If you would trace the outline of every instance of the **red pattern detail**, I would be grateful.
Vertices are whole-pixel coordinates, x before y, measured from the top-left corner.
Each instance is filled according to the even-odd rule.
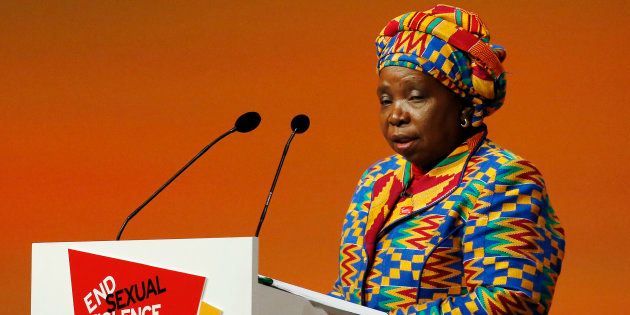
[[[383,190],[390,179],[394,174],[395,173],[391,172],[384,175],[375,182],[374,185],[372,195],[372,199],[377,196],[380,195]]]
[[[471,173],[479,171],[479,167],[476,165],[485,160],[483,159],[485,158],[477,156],[473,156],[470,160],[467,167],[465,171],[464,178],[465,182],[470,180],[469,176]]]
[[[506,291],[500,291],[494,296],[497,299],[488,299],[489,309],[490,309],[489,314],[503,314],[507,315],[514,314],[525,314],[529,313],[526,307],[522,301],[528,299],[526,295],[520,292]]]
[[[425,264],[425,269],[433,272],[436,274],[430,275],[425,272],[422,279],[423,283],[438,288],[451,286],[452,284],[446,280],[454,276],[454,274],[445,268],[457,261],[457,258],[452,255],[449,251],[453,251],[453,248],[439,248],[434,251]],[[458,269],[453,271],[459,273]]]
[[[399,22],[394,20],[392,20],[389,22],[388,23],[383,31],[384,35],[390,37],[394,36],[398,31],[399,29]]]
[[[421,24],[421,22],[428,16],[425,14],[420,12],[416,12],[414,16],[409,24],[409,29],[413,30],[417,30],[419,25]]]
[[[555,225],[554,227],[553,225],[553,230],[557,233],[563,235],[565,234],[564,229],[564,228],[559,225]]]
[[[362,205],[363,209],[369,209],[370,205],[371,204],[369,200],[366,200]]]
[[[460,49],[465,51],[469,51],[479,40],[476,36],[462,29],[458,29],[455,33],[450,36],[446,41],[450,44]]]
[[[481,31],[480,26],[480,24],[478,18],[473,17],[472,14],[468,14],[469,30],[470,28],[471,33],[478,33]]]
[[[444,216],[438,215],[430,215],[422,218],[418,225],[419,226],[410,230],[420,236],[407,239],[404,240],[404,242],[412,245],[418,249],[422,249],[426,248],[426,242],[433,236],[433,232],[439,227],[440,221]]]
[[[373,200],[382,193],[388,193],[388,199],[385,204],[383,204],[381,208],[370,210],[378,212],[371,226],[366,227],[366,232],[364,238],[364,242],[369,262],[371,262],[374,256],[374,251],[376,243],[376,238],[381,229],[384,225],[387,219],[385,215],[384,207],[388,207],[390,210],[393,209],[403,189],[403,183],[394,176],[393,181],[389,192],[382,192],[383,189],[390,180],[394,173],[390,173],[377,180],[374,186],[375,193],[373,193],[372,200]]]
[[[471,151],[478,146],[479,142],[485,138],[484,136],[485,132],[483,131],[481,131],[479,132],[467,140],[467,144],[470,151]],[[482,159],[482,157],[476,156],[475,157],[475,158]]]
[[[395,307],[401,308],[410,307],[408,306],[414,305],[417,297],[417,288],[405,288],[407,289],[403,289],[395,291],[397,294],[406,297],[405,302],[400,303],[395,305],[397,306]]]
[[[434,14],[447,13],[454,13],[455,9],[456,8],[448,6],[442,5],[437,5],[432,9],[432,13]]]
[[[490,70],[494,76],[498,76],[504,72],[502,64],[498,57],[492,50],[489,45],[479,40],[468,50],[468,53],[474,57],[477,61],[477,63]]]
[[[409,53],[410,51],[415,50],[417,45],[421,43],[419,50],[420,54],[426,50],[426,46],[427,42],[428,34],[424,33],[416,32],[408,32],[405,36],[404,32],[400,37],[399,35],[394,46],[394,51],[398,51],[400,47],[406,43],[405,53]]]
[[[517,178],[521,179],[528,180],[535,182],[535,183],[540,186],[544,186],[540,179],[540,173],[536,167],[530,162],[529,161],[521,160],[516,163],[525,166],[525,169],[529,169],[531,170],[518,175]]]
[[[352,248],[356,248],[356,246],[346,246],[342,251],[346,258],[341,261],[340,265],[342,272],[341,276],[341,280],[346,286],[350,286],[351,282],[350,277],[356,271],[352,266],[353,263],[359,261],[359,257],[352,251]]]
[[[417,194],[427,190],[428,189],[436,187],[446,181],[448,182],[439,193],[438,193],[427,203],[430,203],[440,198],[445,193],[456,187],[458,182],[460,178],[460,173],[454,176],[450,175],[438,176],[431,176],[427,174],[413,181],[411,185],[410,190],[412,194]]]
[[[483,270],[482,268],[477,268],[472,266],[473,264],[474,260],[469,260],[464,262],[464,282],[469,289],[470,290],[474,289],[481,281],[482,280],[476,280],[476,278],[480,275]]]

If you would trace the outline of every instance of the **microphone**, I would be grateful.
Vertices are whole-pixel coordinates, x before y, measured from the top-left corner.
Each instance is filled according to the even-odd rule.
[[[191,165],[211,148],[215,144],[227,136],[235,132],[246,133],[251,131],[257,128],[261,121],[261,116],[256,112],[248,112],[241,115],[236,121],[233,127],[215,139],[205,147],[178,171],[166,182],[159,188],[146,200],[128,216],[122,225],[117,235],[116,240],[120,240],[123,232],[128,222],[132,219],[150,202],[163,190]]]
[[[309,117],[303,114],[301,114],[294,117],[291,122],[291,128],[295,133],[299,134],[303,133],[309,129],[310,125],[310,121]]]
[[[256,112],[248,112],[241,115],[236,121],[233,129],[241,133],[246,133],[252,131],[258,127],[261,121],[261,116]]]
[[[293,139],[296,134],[301,134],[308,130],[310,125],[310,121],[309,117],[303,114],[301,114],[294,117],[291,122],[291,128],[292,132],[285,146],[277,169],[267,198],[256,230],[255,237],[258,237],[268,209],[276,184],[286,156],[288,152],[291,143]]]

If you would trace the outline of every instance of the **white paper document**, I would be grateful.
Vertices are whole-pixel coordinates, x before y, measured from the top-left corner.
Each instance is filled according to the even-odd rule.
[[[297,286],[277,280],[262,276],[264,278],[272,280],[271,286],[276,288],[302,297],[308,300],[312,303],[322,307],[329,314],[348,314],[371,315],[387,315],[387,313],[369,308],[343,300],[339,299],[313,291]]]

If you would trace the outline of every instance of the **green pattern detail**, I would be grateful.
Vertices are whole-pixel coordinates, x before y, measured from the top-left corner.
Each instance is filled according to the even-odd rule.
[[[480,180],[476,179],[470,182],[465,189],[461,194],[462,197],[461,204],[462,205],[467,208],[472,209],[474,206],[473,200],[476,200],[481,193],[477,186],[483,187],[484,183]],[[468,212],[460,213],[460,215],[466,220],[468,220]],[[462,207],[457,207],[460,209]]]
[[[454,163],[466,157],[469,153],[468,151],[465,151],[461,153],[453,156],[448,157],[441,161],[437,166],[438,167],[444,166],[449,164]]]
[[[555,271],[548,267],[543,267],[543,278],[540,283],[534,285],[540,285],[542,289],[535,289],[535,291],[541,292],[541,300],[546,302],[552,300],[553,292],[554,292],[555,282],[551,275],[556,273]],[[546,309],[550,305],[545,305]]]
[[[387,287],[381,287],[381,290],[380,295],[385,298],[378,303],[378,304],[381,309],[390,309],[392,308],[386,304],[393,304],[391,303],[398,304],[406,299],[397,296],[391,295],[388,290]]]
[[[462,20],[462,14],[461,10],[457,9],[456,8],[455,13],[456,24],[461,27],[463,25]]]
[[[428,25],[425,33],[431,34],[431,33],[436,26],[441,22],[444,20],[441,18],[437,18],[437,17]]]
[[[490,309],[490,305],[488,305],[483,297],[485,296],[489,296],[492,300],[496,300],[496,296],[501,294],[507,291],[506,289],[499,287],[493,287],[492,290],[491,290],[486,287],[481,286],[476,289],[477,292],[478,300],[482,305],[482,307],[486,310]]]
[[[506,185],[515,185],[522,184],[522,180],[520,180],[516,177],[512,175],[519,172],[524,168],[514,165],[508,165],[503,166],[497,174],[496,177],[496,183]]]
[[[503,234],[512,230],[496,223],[498,223],[507,220],[504,218],[499,218],[489,222],[488,225],[488,230],[492,231],[492,233],[486,235],[486,240],[491,241],[485,243],[486,247],[485,251],[487,256],[501,256],[507,253],[502,250],[495,248],[505,246],[510,241],[499,238],[498,236]]]
[[[399,31],[403,31],[405,26],[405,24],[403,23],[412,12],[409,12],[402,15],[399,21]]]
[[[545,196],[545,204],[548,205],[544,210],[545,210],[546,214],[542,214],[545,216],[545,226],[548,231],[553,235],[556,237],[563,237],[563,235],[557,231],[557,228],[561,227],[561,225],[556,215],[554,209],[551,207],[548,196]]]

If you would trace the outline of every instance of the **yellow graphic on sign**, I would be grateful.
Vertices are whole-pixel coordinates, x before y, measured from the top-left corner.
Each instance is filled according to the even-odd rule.
[[[222,311],[215,307],[207,303],[202,301],[200,307],[199,315],[221,315],[222,313]]]

